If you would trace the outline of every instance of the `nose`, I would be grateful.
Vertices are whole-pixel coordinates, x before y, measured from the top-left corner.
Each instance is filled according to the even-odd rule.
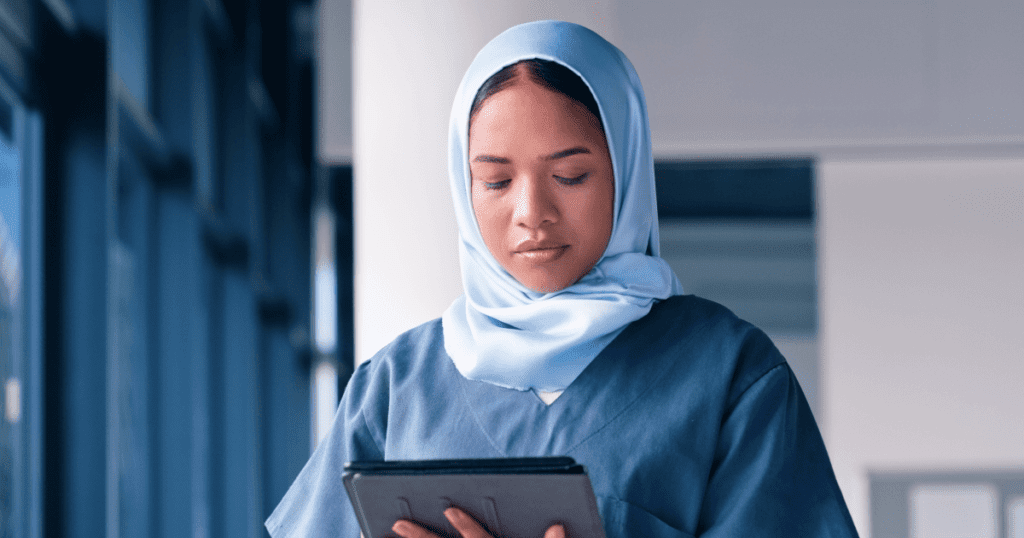
[[[515,225],[533,229],[540,228],[557,222],[559,217],[558,207],[549,186],[545,185],[542,179],[534,175],[529,175],[517,182],[517,188],[513,218]]]

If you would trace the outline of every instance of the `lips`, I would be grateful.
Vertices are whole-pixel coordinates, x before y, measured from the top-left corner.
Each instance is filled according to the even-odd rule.
[[[550,241],[541,241],[528,239],[517,244],[513,254],[518,257],[532,262],[539,263],[549,262],[559,259],[567,250],[570,246]]]

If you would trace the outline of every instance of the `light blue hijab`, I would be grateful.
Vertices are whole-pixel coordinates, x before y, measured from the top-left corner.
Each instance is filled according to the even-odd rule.
[[[459,232],[461,268],[465,292],[442,315],[445,348],[464,377],[518,390],[555,391],[565,389],[628,324],[648,314],[655,301],[682,293],[682,286],[666,262],[660,256],[653,163],[646,105],[641,83],[631,63],[621,51],[594,32],[582,26],[560,21],[539,21],[512,27],[495,38],[479,52],[464,77],[455,97],[449,126],[449,174]],[[469,113],[478,88],[494,73],[518,61],[535,58],[553,61],[568,67],[585,81],[598,103],[613,166],[615,181],[614,224],[607,250],[593,269],[576,283],[558,292],[538,293],[523,286],[497,262],[484,243],[472,208],[468,144]]]

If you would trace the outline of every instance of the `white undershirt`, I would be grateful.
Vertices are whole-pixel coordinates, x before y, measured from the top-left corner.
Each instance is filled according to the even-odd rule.
[[[537,390],[536,393],[539,397],[545,404],[549,405],[555,401],[564,391],[564,390],[555,391],[549,392]]]

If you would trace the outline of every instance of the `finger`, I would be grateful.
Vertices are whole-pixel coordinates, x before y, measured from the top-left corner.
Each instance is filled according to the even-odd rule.
[[[405,520],[399,520],[393,525],[392,530],[397,534],[403,538],[439,538],[437,535],[412,522]]]
[[[560,524],[550,526],[545,533],[544,538],[565,538],[565,532],[564,527]]]
[[[452,507],[444,511],[444,515],[460,534],[464,538],[491,538],[490,534],[473,518],[458,508]]]

